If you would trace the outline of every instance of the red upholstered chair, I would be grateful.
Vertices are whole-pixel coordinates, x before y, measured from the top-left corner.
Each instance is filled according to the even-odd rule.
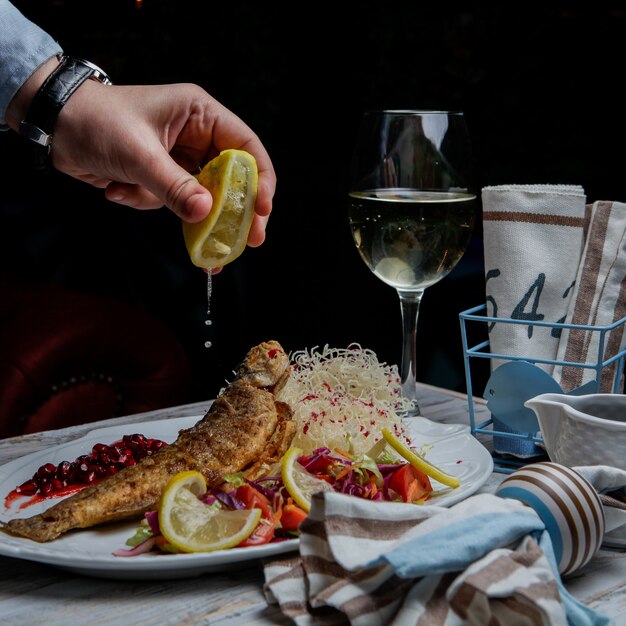
[[[185,403],[189,387],[191,367],[188,359],[176,337],[165,325],[142,310],[110,299],[76,292],[52,284],[38,284],[0,272],[0,438],[95,421]]]

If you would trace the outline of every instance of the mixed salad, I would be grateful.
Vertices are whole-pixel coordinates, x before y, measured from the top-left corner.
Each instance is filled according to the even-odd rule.
[[[434,492],[429,476],[409,462],[392,453],[382,438],[368,453],[356,456],[349,451],[324,447],[313,450],[310,454],[298,456],[295,477],[285,479],[284,465],[278,464],[270,469],[266,475],[255,480],[247,480],[242,473],[225,475],[222,487],[209,489],[199,497],[205,505],[220,511],[231,511],[258,508],[261,512],[261,517],[253,532],[235,547],[256,546],[298,537],[300,524],[307,518],[308,506],[302,485],[320,480],[335,491],[370,500],[422,504],[433,496]],[[147,512],[136,531],[126,542],[129,548],[115,551],[115,556],[133,556],[156,550],[165,553],[177,553],[181,551],[169,542],[161,531],[158,510]]]

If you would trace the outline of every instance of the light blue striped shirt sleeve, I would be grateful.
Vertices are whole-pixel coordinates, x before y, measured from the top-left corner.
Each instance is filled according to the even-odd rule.
[[[7,130],[5,118],[7,106],[19,89],[34,72],[38,68],[46,61],[54,56],[62,53],[62,48],[52,37],[35,24],[26,18],[20,11],[7,0],[0,0],[0,130]]]

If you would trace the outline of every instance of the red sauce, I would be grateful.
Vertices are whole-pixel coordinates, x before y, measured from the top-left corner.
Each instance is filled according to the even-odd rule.
[[[19,504],[18,510],[21,510],[50,498],[65,497],[77,492],[88,486],[87,484],[75,484],[62,489],[60,489],[46,496],[39,494],[35,494]],[[9,509],[16,500],[27,497],[27,496],[17,491],[17,487],[7,495],[5,499],[5,509]]]

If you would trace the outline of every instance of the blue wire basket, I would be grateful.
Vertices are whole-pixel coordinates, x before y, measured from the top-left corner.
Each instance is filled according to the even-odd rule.
[[[605,368],[615,364],[614,381],[611,393],[620,393],[626,353],[626,347],[609,359],[603,360],[605,349],[607,334],[625,324],[626,317],[606,326],[594,326],[523,320],[488,316],[486,303],[463,311],[459,315],[460,321],[471,432],[476,436],[482,435],[497,441],[508,441],[512,450],[524,450],[527,457],[545,455],[542,438],[538,432],[523,433],[510,430],[492,415],[487,419],[478,423],[476,419],[475,398],[483,395],[474,393],[473,380],[475,374],[477,359],[487,360],[491,372],[493,359],[503,362],[523,361],[533,364],[560,366],[571,366],[595,371],[595,378],[587,388],[587,393],[599,393]],[[488,334],[488,326],[493,323],[543,327],[554,329],[576,329],[595,333],[599,333],[597,358],[593,363],[588,363],[515,356],[491,352]],[[519,458],[514,455],[505,455],[492,451],[494,459],[494,470],[508,474],[522,466],[538,459]],[[469,335],[480,338],[472,346],[468,340]]]

